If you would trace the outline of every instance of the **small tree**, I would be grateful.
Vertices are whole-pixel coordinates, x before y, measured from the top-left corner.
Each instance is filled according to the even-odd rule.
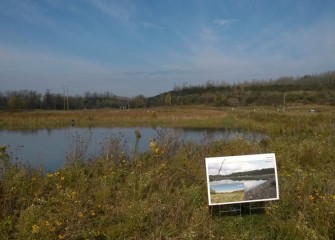
[[[165,96],[165,104],[169,106],[170,108],[172,104],[172,97],[170,93],[167,93]]]
[[[52,96],[49,89],[47,89],[45,94],[44,97],[43,102],[46,109],[48,109],[52,108]]]
[[[18,101],[17,96],[13,95],[8,98],[7,107],[10,109],[14,109],[18,107]]]

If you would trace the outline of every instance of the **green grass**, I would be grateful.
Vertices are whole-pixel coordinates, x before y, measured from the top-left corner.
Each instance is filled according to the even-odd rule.
[[[236,202],[243,201],[244,199],[244,191],[233,191],[235,192],[222,193],[210,194],[211,199],[211,203],[216,204],[214,203],[219,203]]]
[[[116,141],[111,141],[108,151],[95,159],[72,158],[65,167],[53,173],[45,174],[41,171],[9,164],[9,158],[4,147],[0,150],[0,239],[334,239],[335,235],[335,160],[334,144],[335,140],[335,119],[332,111],[313,114],[294,112],[279,113],[271,110],[236,109],[225,117],[220,115],[222,126],[264,132],[269,137],[260,142],[249,142],[237,137],[232,141],[204,142],[199,145],[192,143],[185,143],[176,135],[170,132],[162,132],[150,151],[132,156]],[[215,214],[216,207],[209,209],[205,168],[205,157],[264,153],[274,152],[277,158],[280,200],[268,202],[264,213],[250,216],[248,211],[244,215]],[[216,122],[219,118],[219,113],[208,111],[208,115],[201,118],[200,112],[191,116],[199,123],[204,124],[217,116]],[[157,114],[158,122],[168,122],[177,116],[167,112],[165,119]],[[175,123],[183,121],[182,112],[179,119],[175,119]],[[189,109],[184,119],[191,118]]]

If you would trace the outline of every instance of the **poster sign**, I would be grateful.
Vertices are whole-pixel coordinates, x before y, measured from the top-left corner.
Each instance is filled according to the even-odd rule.
[[[209,205],[216,205],[240,203],[261,201],[278,200],[279,196],[278,182],[275,153],[268,153],[266,154],[243,155],[237,156],[209,157],[205,159],[206,161],[206,170],[208,190],[208,195]]]

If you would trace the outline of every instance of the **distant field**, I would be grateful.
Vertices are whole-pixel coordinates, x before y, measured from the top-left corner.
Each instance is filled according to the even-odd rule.
[[[141,109],[121,110],[113,109],[91,110],[49,111],[45,110],[25,111],[0,111],[0,128],[11,129],[52,128],[65,127],[73,125],[82,127],[91,126],[103,126],[107,127],[118,126],[151,126],[188,127],[218,127],[221,120],[226,116],[226,112],[221,109],[201,108],[170,108],[154,108],[150,109]]]
[[[0,129],[27,129],[50,128],[58,128],[71,126],[84,127],[114,127],[143,126],[154,127],[158,126],[163,127],[219,128],[257,130],[262,130],[264,124],[257,126],[254,122],[251,126],[249,119],[252,115],[265,117],[270,120],[272,115],[263,116],[263,114],[275,114],[272,117],[276,117],[275,115],[284,113],[283,108],[279,107],[260,106],[240,107],[219,107],[193,106],[191,107],[175,107],[169,108],[165,107],[159,108],[145,108],[125,110],[112,109],[68,110],[70,111],[60,110],[24,110],[8,111],[0,110]],[[330,106],[306,105],[300,105],[296,106],[286,106],[285,113],[290,116],[303,115],[317,115],[321,113],[326,114],[334,114],[335,108]],[[237,118],[244,117],[248,115],[247,121],[237,123]],[[321,112],[308,112],[312,109],[316,109]]]
[[[219,203],[232,202],[243,201],[244,199],[244,191],[233,191],[235,192],[220,193],[212,194],[210,195],[211,199],[211,203]]]

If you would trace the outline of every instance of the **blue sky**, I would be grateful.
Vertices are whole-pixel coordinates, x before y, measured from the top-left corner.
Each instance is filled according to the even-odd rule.
[[[331,0],[316,1],[308,0],[295,1],[283,0],[279,1],[259,0],[141,0],[126,1],[93,0],[0,0],[0,91],[29,89],[44,93],[47,88],[56,93],[62,93],[65,85],[71,94],[83,94],[87,92],[109,92],[119,95],[132,97],[140,94],[151,96],[171,90],[176,86],[205,84],[208,80],[218,83],[224,82],[231,83],[247,81],[254,79],[273,79],[283,76],[299,76],[324,72],[335,69],[335,1]]]

